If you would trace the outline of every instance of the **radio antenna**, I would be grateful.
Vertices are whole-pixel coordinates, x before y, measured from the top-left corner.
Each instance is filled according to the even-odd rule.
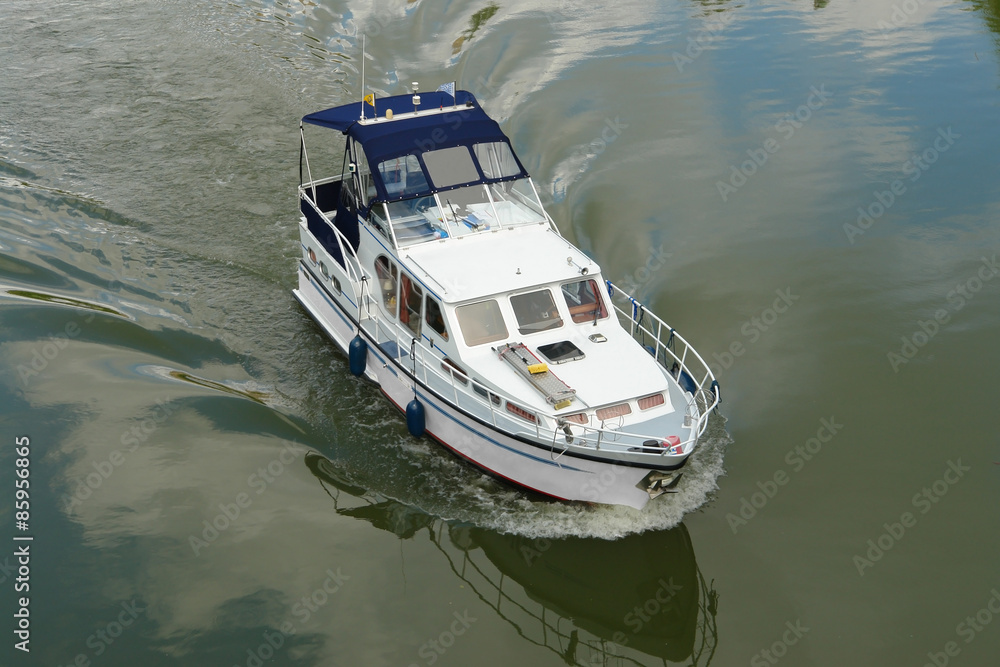
[[[366,34],[363,33],[362,63],[361,96],[362,96],[361,111],[361,120],[365,120],[365,111],[364,107],[365,103],[364,99],[365,97],[365,62],[366,58],[365,53],[365,44]]]

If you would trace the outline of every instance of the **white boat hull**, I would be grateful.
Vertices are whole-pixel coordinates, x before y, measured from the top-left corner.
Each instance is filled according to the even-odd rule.
[[[448,449],[491,475],[525,488],[560,500],[618,504],[642,509],[651,498],[650,494],[638,486],[654,468],[632,466],[562,454],[509,435],[457,408],[422,384],[414,388],[414,381],[407,369],[369,340],[365,376],[374,382],[401,412],[415,395],[425,408],[425,433]],[[298,270],[299,286],[293,292],[298,301],[346,355],[349,343],[358,332],[354,318],[336,301],[300,263]]]

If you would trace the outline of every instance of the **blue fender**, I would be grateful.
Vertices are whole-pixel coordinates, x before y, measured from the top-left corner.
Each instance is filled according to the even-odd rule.
[[[415,437],[421,437],[425,431],[425,411],[423,405],[415,398],[408,403],[406,410],[406,421],[409,432]]]
[[[364,373],[367,363],[367,355],[368,347],[366,342],[357,334],[349,345],[349,364],[350,372],[355,376],[360,376]]]

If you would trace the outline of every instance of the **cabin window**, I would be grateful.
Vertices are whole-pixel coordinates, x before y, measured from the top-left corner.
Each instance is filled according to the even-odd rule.
[[[456,146],[422,153],[422,158],[432,182],[436,188],[444,188],[476,182],[481,178],[467,146]]]
[[[375,196],[376,192],[374,184],[366,157],[364,153],[357,144],[354,144],[353,149],[354,162],[356,167],[356,176],[358,185],[359,199],[359,206],[366,206]]]
[[[477,303],[456,307],[456,314],[466,345],[474,346],[506,339],[508,334],[498,302],[493,299]]]
[[[537,421],[536,416],[527,410],[513,403],[507,402],[506,405],[506,409],[511,413],[523,419],[533,423]]]
[[[441,364],[442,370],[449,374],[456,380],[463,385],[468,385],[468,378],[464,370],[450,359],[445,358]]]
[[[501,402],[501,398],[497,395],[489,391],[484,387],[473,381],[473,390],[484,399],[489,399],[495,405],[499,406]]]
[[[396,300],[398,277],[398,270],[395,264],[389,260],[386,256],[382,255],[376,259],[375,266],[376,275],[383,297],[383,304],[385,309],[392,317],[396,317]]]
[[[477,143],[473,148],[475,155],[484,174],[488,178],[500,178],[520,175],[521,171],[508,144],[504,142]]]
[[[426,192],[428,188],[426,178],[416,156],[412,155],[404,155],[378,163],[378,168],[384,186],[389,197],[394,198]]]
[[[325,263],[321,261],[319,264],[321,272],[322,273],[324,277],[329,278],[329,274],[330,275]]]
[[[426,324],[446,342],[449,338],[445,324],[444,315],[440,305],[436,299],[428,296],[426,300]]]
[[[419,336],[423,295],[422,287],[411,279],[407,274],[402,273],[400,283],[400,302],[399,319],[414,335]]]
[[[662,392],[639,398],[637,401],[640,410],[647,410],[664,404],[665,400]]]
[[[331,283],[335,291],[338,295],[342,293],[342,289],[341,284],[339,280],[336,276],[331,276]]]
[[[604,421],[611,419],[621,417],[632,413],[629,403],[620,404],[596,410],[596,415],[599,420]]]
[[[607,317],[607,312],[596,281],[591,279],[562,285],[562,291],[573,322],[578,323],[592,322]]]
[[[544,289],[510,297],[510,302],[515,314],[519,327],[518,331],[523,335],[544,331],[561,327],[564,322],[558,312],[550,290]]]
[[[372,205],[369,216],[369,222],[384,236],[388,239],[389,238],[386,212],[383,203],[379,202]]]

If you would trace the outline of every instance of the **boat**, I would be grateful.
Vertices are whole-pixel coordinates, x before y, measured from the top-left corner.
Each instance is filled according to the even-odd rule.
[[[407,428],[416,437],[428,436],[491,476],[555,499],[643,508],[651,499],[678,488],[684,464],[696,449],[722,396],[710,366],[680,334],[628,293],[603,278],[600,266],[561,235],[509,140],[472,93],[451,86],[421,95],[415,83],[411,93],[377,99],[373,96],[303,116],[300,123],[299,229],[301,244],[295,299],[346,356],[351,374],[372,381],[406,417]]]

